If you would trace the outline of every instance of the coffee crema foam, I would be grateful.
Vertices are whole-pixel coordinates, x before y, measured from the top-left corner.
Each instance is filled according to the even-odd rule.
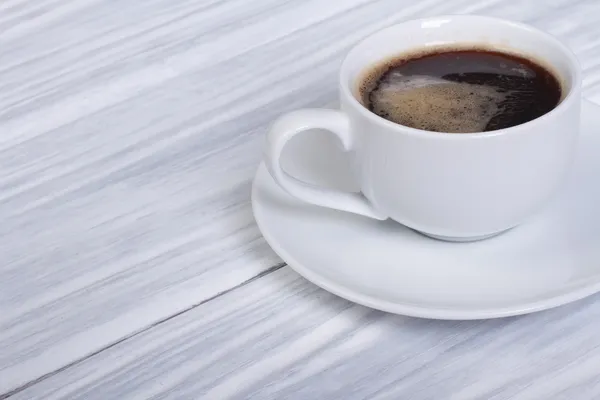
[[[448,81],[443,79],[427,76],[405,76],[393,71],[386,76],[385,80],[379,82],[377,90],[372,91],[369,99],[372,111],[385,118],[397,123],[419,129],[438,132],[467,133],[483,131],[494,116],[498,114],[499,106],[507,97],[507,93],[495,87]]]
[[[360,82],[359,90],[361,102],[374,113],[395,123],[422,130],[452,133],[473,133],[505,128],[523,123],[542,115],[554,108],[560,100],[561,90],[558,80],[541,66],[521,57],[484,49],[462,50],[445,49],[399,58],[382,63],[369,71]]]

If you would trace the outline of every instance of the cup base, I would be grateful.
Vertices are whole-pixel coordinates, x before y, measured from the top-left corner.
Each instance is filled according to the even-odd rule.
[[[442,241],[451,242],[471,242],[483,240],[491,238],[499,235],[509,230],[509,229],[501,231],[494,233],[485,235],[470,237],[456,237],[436,235],[420,231],[416,231],[419,233],[430,238]]]

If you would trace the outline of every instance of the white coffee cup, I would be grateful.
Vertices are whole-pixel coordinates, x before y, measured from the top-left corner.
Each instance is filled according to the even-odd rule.
[[[581,71],[575,55],[554,37],[524,24],[489,17],[461,15],[436,17],[410,21],[386,28],[361,41],[347,55],[341,67],[339,82],[341,110],[307,109],[291,112],[276,120],[267,136],[265,162],[274,180],[289,194],[308,203],[354,213],[381,220],[389,218],[429,236],[445,240],[464,241],[486,238],[519,225],[546,205],[560,187],[571,166],[579,129],[581,94]],[[358,81],[365,70],[393,56],[429,46],[482,46],[523,55],[549,68],[561,81],[563,97],[559,105],[545,115],[526,123],[509,128],[488,132],[460,134],[430,132],[403,126],[381,118],[364,107],[357,98]],[[346,151],[352,151],[356,163],[361,193],[348,193],[304,183],[284,172],[280,165],[280,157],[285,144],[295,135],[313,128],[325,129],[337,136]]]

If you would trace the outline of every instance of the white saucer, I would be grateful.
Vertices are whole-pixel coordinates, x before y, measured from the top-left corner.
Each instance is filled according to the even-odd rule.
[[[390,220],[383,222],[301,203],[283,192],[274,182],[262,164],[254,180],[252,201],[255,218],[267,242],[288,265],[311,282],[333,293],[356,303],[389,312],[420,317],[446,319],[475,319],[501,317],[528,313],[554,307],[586,297],[600,290],[600,107],[584,100],[581,139],[574,172],[562,194],[547,208],[527,223],[492,239],[469,243],[449,243],[428,238]],[[356,190],[348,162],[336,145],[332,136],[318,131],[313,131],[297,137],[287,146],[283,163],[287,172],[305,181]]]

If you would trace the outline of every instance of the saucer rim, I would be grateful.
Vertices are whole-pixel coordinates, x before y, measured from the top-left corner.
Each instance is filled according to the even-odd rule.
[[[360,305],[386,312],[401,315],[420,318],[446,320],[475,320],[501,318],[523,315],[550,309],[583,299],[600,291],[600,281],[592,281],[587,284],[585,282],[578,285],[572,290],[539,300],[524,302],[518,305],[501,307],[473,308],[453,307],[439,307],[421,306],[404,302],[386,300],[354,290],[322,275],[313,269],[303,265],[291,256],[263,224],[263,213],[257,205],[258,184],[260,179],[272,179],[268,173],[265,164],[261,162],[253,180],[251,198],[252,210],[258,227],[265,240],[276,254],[292,269],[301,276],[313,284],[337,296]]]

